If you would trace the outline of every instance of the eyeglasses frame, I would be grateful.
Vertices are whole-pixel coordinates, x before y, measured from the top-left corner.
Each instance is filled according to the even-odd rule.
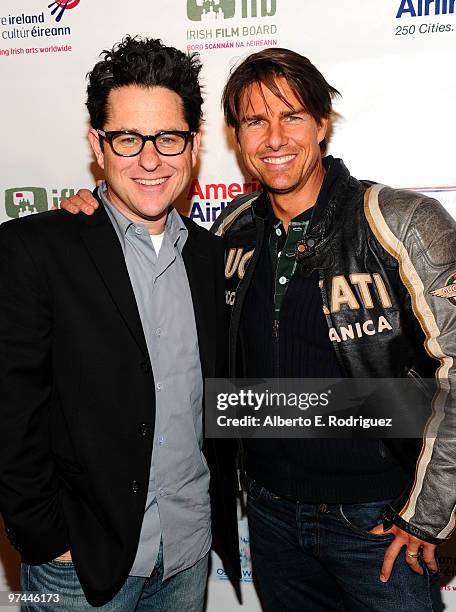
[[[183,154],[187,146],[189,141],[192,141],[195,134],[196,133],[188,130],[185,131],[181,130],[162,130],[153,135],[144,135],[131,130],[125,130],[105,131],[100,129],[96,129],[98,134],[109,143],[114,154],[123,157],[134,157],[141,154],[147,141],[151,141],[152,142],[157,153],[164,156],[177,156]],[[121,134],[124,135],[132,135],[139,136],[142,140],[142,145],[139,151],[133,154],[126,154],[118,153],[114,148],[112,140],[116,136]],[[162,153],[158,148],[156,144],[156,139],[161,136],[168,134],[172,134],[182,136],[185,142],[182,151],[179,153]]]

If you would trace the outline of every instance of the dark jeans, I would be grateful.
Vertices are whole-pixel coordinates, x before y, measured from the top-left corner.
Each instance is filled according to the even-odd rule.
[[[81,587],[72,562],[54,560],[39,566],[22,565],[21,574],[21,587],[23,591],[59,594],[60,602],[53,604],[29,604],[21,608],[25,612],[86,612],[90,610],[108,612],[202,612],[208,572],[208,555],[191,567],[163,581],[163,565],[162,546],[160,550],[154,570],[149,578],[129,576],[119,592],[108,604],[100,607],[92,607],[87,601]]]
[[[396,560],[391,578],[387,583],[380,582],[379,575],[385,550],[393,539],[391,535],[373,535],[368,530],[380,522],[381,510],[388,501],[348,505],[307,504],[283,500],[251,480],[247,507],[253,570],[263,608],[267,612],[431,612],[440,612],[443,608],[440,596],[439,576],[426,570],[423,577],[411,571],[405,561],[403,549]]]

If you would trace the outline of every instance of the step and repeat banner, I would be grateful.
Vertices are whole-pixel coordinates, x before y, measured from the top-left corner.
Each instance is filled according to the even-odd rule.
[[[203,143],[199,166],[190,185],[179,202],[179,208],[208,228],[220,211],[238,194],[258,187],[240,166],[232,136],[225,128],[220,108],[220,95],[230,69],[248,54],[270,46],[289,47],[307,56],[343,95],[336,102],[328,153],[343,159],[354,176],[408,189],[419,190],[437,198],[456,217],[456,166],[454,160],[456,126],[453,109],[456,99],[454,68],[456,61],[456,21],[455,0],[136,0],[132,3],[121,0],[2,0],[0,7],[0,46],[2,158],[0,168],[0,222],[49,209],[81,187],[92,187],[101,174],[94,161],[87,140],[88,121],[85,106],[86,73],[93,67],[101,50],[108,49],[126,34],[156,37],[183,50],[200,52],[204,66],[202,77],[205,93]],[[226,612],[238,609],[239,605],[217,557],[213,558],[209,590],[208,611]],[[240,515],[240,553],[242,562],[244,611],[260,611],[252,583],[248,532],[244,516]],[[440,549],[443,596],[449,610],[456,610],[456,545],[450,544]],[[0,531],[0,591],[18,587],[18,558]]]

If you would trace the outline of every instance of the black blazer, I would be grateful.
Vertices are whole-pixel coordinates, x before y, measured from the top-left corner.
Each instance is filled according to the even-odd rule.
[[[124,583],[136,553],[146,498],[153,441],[155,410],[154,380],[142,327],[119,240],[102,205],[93,216],[71,215],[63,211],[42,213],[0,225],[0,509],[4,516],[7,533],[27,564],[43,564],[70,549],[76,570],[89,603],[100,606],[110,600]],[[222,241],[184,217],[189,236],[182,252],[193,300],[203,377],[226,375],[226,331]],[[218,454],[215,442],[208,439],[206,453],[211,470],[211,496],[216,540],[223,548],[217,551],[239,572],[239,561],[235,499],[236,476],[231,456]]]

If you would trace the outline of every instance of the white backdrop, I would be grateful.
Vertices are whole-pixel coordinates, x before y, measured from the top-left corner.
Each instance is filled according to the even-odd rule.
[[[251,179],[240,170],[231,138],[224,129],[220,106],[220,93],[230,68],[243,56],[267,46],[287,46],[309,57],[344,97],[336,102],[336,115],[329,152],[343,158],[353,175],[400,187],[426,191],[438,198],[456,217],[456,175],[453,152],[456,134],[453,106],[456,100],[455,63],[456,58],[454,1],[428,2],[417,0],[165,0],[70,0],[63,11],[64,0],[2,0],[0,8],[0,45],[2,161],[0,175],[0,220],[44,210],[81,186],[91,187],[97,174],[86,138],[85,74],[95,64],[99,52],[122,38],[127,33],[158,37],[179,48],[200,51],[204,65],[202,77],[205,88],[205,120],[200,167],[189,191],[182,198],[180,208],[208,227],[220,209],[243,188],[252,189]],[[208,611],[224,612],[239,608],[216,558],[209,587]],[[449,610],[456,609],[456,583],[451,580],[456,571],[456,546],[449,545],[440,552],[444,583],[444,597]],[[240,545],[244,579],[244,609],[248,612],[260,610],[251,583],[247,529],[242,519]],[[0,536],[0,591],[17,586],[17,556]]]

